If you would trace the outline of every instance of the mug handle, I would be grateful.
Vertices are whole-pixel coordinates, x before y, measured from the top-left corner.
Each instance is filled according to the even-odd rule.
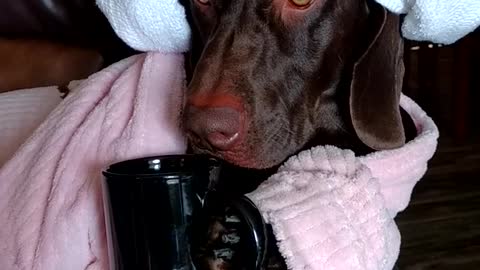
[[[206,223],[200,224],[200,228],[205,232],[209,230],[207,223],[209,218],[213,216],[219,216],[223,215],[226,219],[231,218],[239,218],[238,223],[240,227],[240,240],[241,244],[239,246],[245,258],[242,262],[246,267],[242,269],[262,270],[265,265],[268,241],[267,226],[260,212],[254,203],[247,197],[243,195],[239,195],[228,198],[229,195],[220,193],[216,191],[209,191],[204,198],[204,202],[201,212],[201,220]]]
[[[255,257],[255,269],[259,270],[263,269],[267,252],[268,236],[267,231],[267,227],[263,218],[260,212],[254,203],[246,196],[243,195],[239,197],[232,199],[230,202],[233,208],[239,212],[242,218],[250,230],[251,234],[249,239],[250,245],[255,248],[249,249],[256,252],[250,256]]]

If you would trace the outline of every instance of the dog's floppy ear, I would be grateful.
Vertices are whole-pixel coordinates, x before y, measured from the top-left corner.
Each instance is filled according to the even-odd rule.
[[[353,126],[358,137],[367,146],[375,150],[391,149],[402,146],[406,140],[400,112],[399,103],[404,72],[403,59],[403,41],[400,35],[398,16],[391,14],[379,5],[374,5],[371,10],[369,27],[369,31],[373,31],[366,49],[354,65],[352,81],[350,92],[350,112]]]

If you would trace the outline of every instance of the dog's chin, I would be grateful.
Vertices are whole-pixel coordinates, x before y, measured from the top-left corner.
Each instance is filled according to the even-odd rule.
[[[261,156],[257,156],[253,157],[253,155],[245,157],[245,153],[239,154],[241,153],[229,152],[218,153],[218,157],[227,162],[231,164],[242,168],[263,170],[264,169],[269,169],[278,165],[279,164],[273,161],[268,158],[265,158]]]
[[[250,152],[242,147],[242,148],[235,149],[230,151],[224,151],[209,149],[202,147],[197,146],[194,144],[190,144],[191,150],[194,154],[206,154],[212,156],[232,165],[240,168],[260,170],[271,169],[279,166],[283,160],[278,161],[278,160],[271,157],[262,155],[255,153]]]

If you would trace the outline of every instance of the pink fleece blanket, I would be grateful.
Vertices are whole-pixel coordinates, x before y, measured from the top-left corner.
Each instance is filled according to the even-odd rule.
[[[271,177],[252,193],[248,195],[259,208],[267,222],[271,224],[281,252],[285,258],[289,269],[296,270],[334,269],[355,270],[388,270],[392,269],[399,255],[400,243],[400,234],[394,220],[397,213],[407,207],[413,188],[426,171],[428,162],[435,152],[439,133],[435,124],[418,105],[406,96],[402,96],[401,105],[411,116],[416,124],[418,136],[400,149],[377,152],[366,156],[356,157],[352,151],[339,149],[332,146],[319,146],[291,158]]]
[[[175,54],[147,53],[126,59],[96,74],[73,89],[72,93],[56,107],[37,128],[43,116],[39,114],[36,121],[28,122],[28,130],[36,129],[29,138],[23,130],[22,137],[28,137],[17,151],[18,141],[9,149],[16,154],[3,156],[8,160],[0,170],[0,269],[72,270],[89,269],[107,270],[107,264],[102,202],[100,187],[101,169],[110,163],[137,157],[161,154],[184,153],[186,147],[184,137],[179,127],[179,117],[183,104],[184,80],[183,57]],[[311,149],[293,157],[274,175],[249,196],[259,207],[267,221],[272,224],[282,254],[286,259],[289,269],[341,269],[390,270],[398,256],[400,236],[393,219],[397,212],[406,208],[413,187],[426,170],[426,165],[435,150],[438,132],[434,124],[419,107],[406,97],[402,97],[402,106],[414,117],[419,134],[415,140],[398,150],[380,152],[364,157],[357,157],[350,151],[328,146]],[[22,129],[18,122],[8,120],[12,131]],[[10,101],[20,103],[22,98],[15,95]],[[6,111],[1,111],[0,120],[8,118]]]
[[[104,221],[100,188],[101,170],[110,163],[148,155],[185,153],[186,143],[178,125],[180,112],[183,105],[184,81],[183,55],[150,53],[131,57],[100,72],[82,83],[53,110],[45,120],[0,170],[0,269],[74,270],[87,269],[106,270],[108,264],[105,242]],[[22,97],[11,98],[16,102],[21,102]],[[0,118],[6,118],[5,113]]]

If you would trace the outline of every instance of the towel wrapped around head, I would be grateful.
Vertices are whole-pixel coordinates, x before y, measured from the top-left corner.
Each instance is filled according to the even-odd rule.
[[[398,14],[406,14],[402,27],[402,33],[405,38],[418,41],[429,41],[442,44],[452,44],[473,31],[480,26],[480,1],[476,0],[375,0],[391,11]]]
[[[105,15],[116,33],[126,44],[139,51],[157,51],[169,53],[172,52],[185,52],[189,49],[190,35],[191,35],[184,8],[179,2],[179,0],[96,0],[97,5]]]
[[[96,0],[97,4],[109,21],[119,37],[131,47],[140,51],[183,52],[188,51],[191,34],[190,27],[186,19],[185,10],[178,0]],[[408,39],[420,41],[429,41],[444,44],[452,44],[476,29],[480,24],[480,1],[476,0],[375,0],[392,12],[399,14],[406,14],[402,29],[403,36]]]

